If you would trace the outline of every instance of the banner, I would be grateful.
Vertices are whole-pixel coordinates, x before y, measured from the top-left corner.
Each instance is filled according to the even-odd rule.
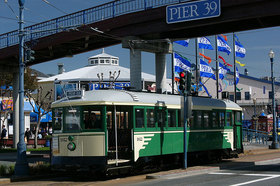
[[[179,73],[183,71],[190,71],[191,69],[191,64],[188,59],[176,53],[174,53],[174,68],[175,72],[174,77],[175,75],[175,81],[179,81]]]
[[[199,37],[197,38],[198,42],[199,48],[211,50],[213,50],[213,48],[210,41],[207,37]]]
[[[174,42],[181,45],[185,47],[188,47],[189,41],[191,39],[186,39],[188,40],[184,40],[174,41]]]
[[[228,56],[231,52],[231,49],[227,42],[225,41],[223,37],[219,36],[217,36],[217,41],[218,51],[224,52],[228,54]]]
[[[213,79],[216,80],[216,79],[213,69],[207,64],[209,63],[207,63],[201,59],[200,60],[200,76],[203,77],[208,77]]]

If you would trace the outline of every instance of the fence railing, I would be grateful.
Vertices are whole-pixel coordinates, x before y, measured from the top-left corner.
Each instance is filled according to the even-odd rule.
[[[25,27],[25,41],[30,41],[34,40],[54,34],[76,28],[80,26],[90,24],[122,15],[156,8],[176,3],[191,1],[193,0],[117,0],[104,4],[67,15],[33,25]],[[16,30],[11,32],[0,35],[0,49],[18,44],[19,42],[18,34],[18,30]]]
[[[243,142],[253,143],[262,144],[268,145],[268,141],[271,140],[271,136],[272,137],[269,132],[262,131],[256,130],[245,128],[243,128]]]

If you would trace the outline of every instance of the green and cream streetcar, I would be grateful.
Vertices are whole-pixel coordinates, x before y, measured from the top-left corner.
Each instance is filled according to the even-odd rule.
[[[72,94],[72,97],[65,98],[57,101],[52,104],[53,114],[53,128],[54,130],[52,144],[52,166],[55,168],[65,168],[69,167],[88,168],[91,170],[104,171],[126,167],[132,167],[138,162],[142,161],[159,160],[167,158],[174,161],[183,156],[184,144],[183,121],[181,121],[181,96],[177,95],[170,95],[119,90],[97,90],[95,91],[87,91]],[[192,116],[189,124],[187,128],[187,135],[188,153],[191,155],[205,155],[219,157],[233,153],[242,151],[241,120],[241,107],[229,100],[219,100],[210,98],[196,97],[192,97]]]

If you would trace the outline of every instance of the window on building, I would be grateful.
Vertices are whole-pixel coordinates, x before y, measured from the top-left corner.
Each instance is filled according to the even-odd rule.
[[[100,63],[103,64],[104,64],[104,60],[100,60]]]
[[[269,99],[272,99],[273,97],[272,91],[269,91]]]
[[[106,64],[109,64],[110,62],[110,60],[108,58],[106,61]]]
[[[95,64],[98,64],[98,60],[95,60]]]
[[[229,94],[229,99],[232,101],[234,101],[234,95],[232,93],[230,96]]]
[[[241,100],[241,92],[236,92],[236,100]]]
[[[250,92],[245,92],[245,100],[250,100],[251,99],[251,95]]]

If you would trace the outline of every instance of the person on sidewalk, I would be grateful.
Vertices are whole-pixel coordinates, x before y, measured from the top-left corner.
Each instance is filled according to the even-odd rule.
[[[28,142],[31,136],[32,135],[30,130],[29,129],[28,127],[25,132],[26,143],[28,144]]]
[[[5,125],[2,125],[1,138],[1,140],[0,147],[5,148],[4,138],[5,140],[7,136],[7,128],[6,130]]]

